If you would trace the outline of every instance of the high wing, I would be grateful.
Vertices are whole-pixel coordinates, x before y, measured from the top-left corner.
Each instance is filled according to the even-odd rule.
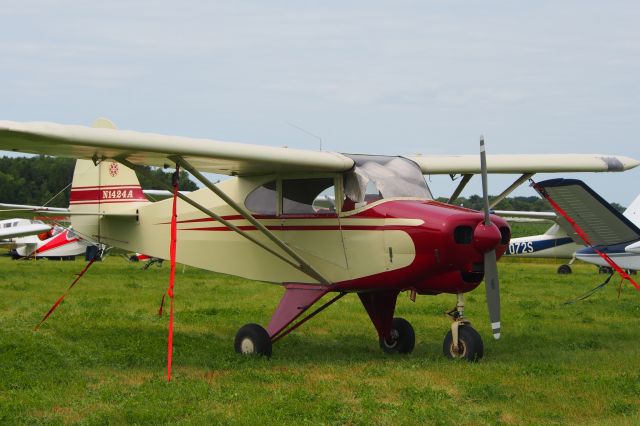
[[[331,172],[346,171],[353,167],[353,160],[336,153],[273,147],[175,136],[171,136],[122,130],[40,122],[23,123],[6,121],[0,121],[0,149],[4,150],[85,159],[124,158],[135,164],[155,166],[162,167],[173,162],[167,158],[178,154],[200,171],[231,175],[245,175],[266,174],[285,171],[290,172],[322,171]]]
[[[507,155],[487,155],[487,166],[490,173],[500,174],[575,172],[615,172],[624,171],[638,166],[640,162],[630,157],[594,154],[515,154]],[[428,156],[412,156],[406,157],[418,163],[424,174],[480,174],[480,161],[477,155],[430,155]]]
[[[43,223],[33,223],[31,224],[5,228],[0,229],[0,239],[8,239],[38,234],[49,231],[51,228],[51,226]]]
[[[41,122],[26,123],[6,121],[0,121],[0,150],[4,150],[76,158],[99,160],[104,158],[125,159],[134,164],[157,166],[172,165],[171,157],[180,156],[201,172],[209,172],[232,175],[253,175],[283,172],[338,172],[350,170],[354,164],[353,160],[339,153],[272,147],[204,139],[162,135],[151,133]],[[596,155],[551,154],[547,155],[487,155],[488,173],[584,172],[589,171],[622,171],[638,166],[640,162],[627,157]],[[418,163],[424,174],[476,174],[481,172],[478,155],[434,155],[406,157]]]
[[[533,187],[543,194],[544,192],[582,228],[595,246],[619,244],[638,240],[640,236],[640,229],[582,181],[573,179],[552,179],[540,182]],[[559,218],[557,222],[574,241],[579,244],[588,245],[575,231],[565,218]]]

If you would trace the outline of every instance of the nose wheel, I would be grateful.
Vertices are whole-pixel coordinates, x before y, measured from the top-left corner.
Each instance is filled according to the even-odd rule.
[[[466,359],[467,361],[474,362],[480,360],[483,356],[483,342],[481,337],[476,330],[467,324],[460,324],[458,327],[458,339],[457,346],[454,342],[452,331],[449,331],[445,337],[443,344],[443,352],[445,356],[451,359]]]
[[[471,326],[469,321],[464,316],[464,295],[458,292],[456,308],[446,313],[453,319],[450,331],[446,334],[443,344],[443,352],[445,356],[451,359],[465,359],[470,362],[475,362],[479,360],[483,357],[483,342],[481,337],[475,329]]]

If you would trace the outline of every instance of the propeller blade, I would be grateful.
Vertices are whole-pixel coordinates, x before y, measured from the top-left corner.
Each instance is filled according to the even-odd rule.
[[[496,340],[500,338],[501,325],[500,322],[500,300],[499,283],[497,265],[496,254],[494,250],[492,250],[484,254],[484,268],[485,274],[484,278],[485,282],[486,296],[487,303],[493,336]]]
[[[494,249],[485,253],[484,258],[484,275],[487,303],[493,336],[496,340],[500,338],[500,301],[499,284],[496,254]],[[482,180],[482,184],[484,208],[484,226],[493,226],[490,220],[488,193],[487,170],[484,136],[480,137],[480,153]]]

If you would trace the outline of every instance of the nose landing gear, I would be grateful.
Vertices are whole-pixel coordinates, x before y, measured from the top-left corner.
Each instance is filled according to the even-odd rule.
[[[457,293],[457,303],[454,309],[447,313],[453,320],[450,331],[446,334],[443,344],[443,352],[445,356],[451,359],[465,359],[470,362],[474,362],[480,360],[483,356],[483,342],[481,337],[474,328],[470,325],[470,321],[464,317],[464,295],[461,293]]]

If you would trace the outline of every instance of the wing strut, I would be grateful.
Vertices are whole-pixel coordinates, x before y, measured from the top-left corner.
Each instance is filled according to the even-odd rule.
[[[451,196],[447,202],[447,204],[452,204],[458,197],[467,184],[473,176],[473,174],[464,174],[460,182]]]
[[[325,285],[329,285],[330,281],[324,277],[298,254],[260,222],[252,216],[252,214],[240,205],[211,182],[188,162],[179,155],[168,157],[191,173],[194,177],[224,201],[238,213],[242,216],[298,263],[295,267],[304,273]]]
[[[499,195],[493,199],[489,207],[491,209],[492,209],[518,187],[533,176],[536,173],[524,173],[512,184]]]

